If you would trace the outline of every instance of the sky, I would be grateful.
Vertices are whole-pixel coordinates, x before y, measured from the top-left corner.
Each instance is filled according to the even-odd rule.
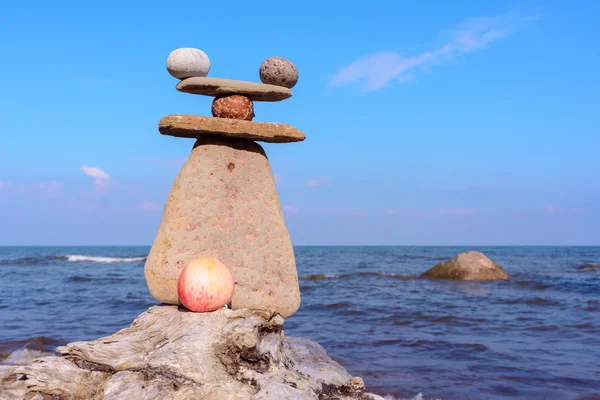
[[[256,121],[288,123],[306,133],[305,142],[288,144],[263,144],[271,163],[287,225],[294,245],[600,245],[600,24],[600,3],[595,1],[412,1],[326,2],[281,2],[274,6],[245,1],[214,2],[118,1],[23,1],[0,4],[0,120],[0,245],[152,245],[170,187],[192,148],[193,140],[160,135],[157,128],[159,118],[172,113],[210,115],[211,98],[180,93],[165,67],[167,55],[178,47],[196,47],[207,53],[211,61],[210,77],[258,81],[258,66],[269,56],[282,56],[296,63],[300,77],[290,100],[255,104]]]

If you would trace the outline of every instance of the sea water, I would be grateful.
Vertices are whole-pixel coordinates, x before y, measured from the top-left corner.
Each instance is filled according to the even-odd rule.
[[[600,399],[600,247],[295,247],[303,306],[284,325],[286,335],[306,337],[319,343],[353,375],[363,377],[369,390],[393,399]],[[144,279],[143,266],[150,247],[0,247],[0,359],[7,363],[23,362],[72,341],[89,340],[108,335],[129,325],[135,317],[157,302],[149,295]],[[494,282],[474,282],[424,279],[417,277],[433,265],[468,250],[479,250],[504,267],[511,276],[511,280]]]

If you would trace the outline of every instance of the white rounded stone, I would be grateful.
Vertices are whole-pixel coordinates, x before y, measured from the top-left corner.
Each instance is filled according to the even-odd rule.
[[[192,77],[205,77],[208,75],[210,68],[210,61],[207,55],[201,50],[194,48],[179,48],[170,53],[167,59],[167,71],[174,77],[180,79],[184,79]]]

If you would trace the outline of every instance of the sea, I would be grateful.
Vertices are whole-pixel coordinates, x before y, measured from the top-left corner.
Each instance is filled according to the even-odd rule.
[[[295,252],[302,297],[301,309],[284,324],[286,336],[306,337],[319,343],[353,375],[363,377],[369,391],[393,399],[570,399],[583,400],[600,399],[600,247],[296,247]],[[150,247],[0,247],[0,363],[18,363],[53,351],[59,345],[106,336],[129,325],[135,317],[157,303],[149,294],[145,283],[143,269]],[[479,250],[504,267],[511,276],[510,281],[478,282],[424,279],[418,276],[434,265],[469,250]]]

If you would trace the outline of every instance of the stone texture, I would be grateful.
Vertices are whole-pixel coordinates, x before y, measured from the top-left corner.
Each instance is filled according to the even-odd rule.
[[[298,71],[295,65],[290,61],[281,57],[270,57],[261,64],[259,71],[260,78],[263,83],[290,88],[294,87],[298,80]]]
[[[422,275],[423,277],[443,279],[470,280],[476,280],[480,281],[487,280],[495,280],[508,279],[509,275],[504,270],[501,266],[495,263],[483,254],[475,251],[471,251],[460,254],[455,258],[436,265]]]
[[[227,95],[229,96],[217,97],[212,104],[212,117],[238,119],[251,121],[255,115],[253,102],[248,97],[240,95]]]
[[[304,141],[305,135],[294,127],[284,124],[255,122],[233,119],[217,118],[189,115],[174,114],[162,118],[159,123],[159,130],[161,134],[178,137],[191,138],[196,138],[207,135],[214,135],[226,137],[238,138],[275,143],[284,143]]]
[[[198,139],[189,158],[180,171],[169,193],[160,227],[145,265],[145,274],[150,292],[156,299],[168,304],[179,304],[176,287],[177,280],[180,272],[188,261],[195,258],[214,257],[223,262],[230,270],[235,282],[232,309],[249,308],[276,311],[286,317],[296,312],[300,304],[300,293],[292,244],[286,227],[269,162],[261,146],[254,142],[246,140],[208,136]]]
[[[175,78],[182,79],[193,77],[206,77],[210,70],[210,61],[207,55],[201,50],[193,48],[180,48],[171,52],[168,57],[166,66],[169,73]]]
[[[350,375],[342,366],[331,359],[321,346],[307,339],[285,338],[282,328],[284,319],[277,314],[266,312],[254,312],[246,309],[235,311],[224,309],[210,313],[191,313],[173,306],[150,307],[127,328],[107,337],[88,342],[76,342],[58,348],[59,357],[55,356],[41,358],[26,366],[17,367],[0,381],[0,400],[41,399],[102,400],[145,399],[263,400],[289,399],[384,400],[380,397],[367,393],[362,379]]]
[[[246,96],[253,101],[267,101],[271,102],[284,100],[291,97],[293,93],[289,89],[284,87],[253,82],[242,81],[219,78],[192,77],[192,78],[185,79],[178,83],[176,89],[182,92],[215,97],[225,95],[237,94]]]

